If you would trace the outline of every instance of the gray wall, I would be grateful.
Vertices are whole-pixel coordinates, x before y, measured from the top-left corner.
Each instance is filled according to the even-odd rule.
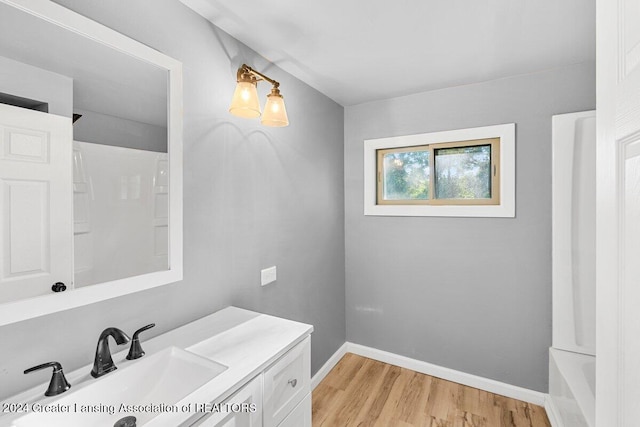
[[[7,58],[0,56],[0,93],[8,94],[42,102],[48,104],[48,113],[70,117],[75,113],[82,114],[82,118],[73,125],[74,140],[153,151],[167,152],[167,131],[166,127],[135,121],[74,107],[73,98],[74,82],[72,78]]]
[[[71,117],[73,105],[73,82],[71,78],[4,57],[0,56],[0,93],[8,94],[47,103],[49,113],[67,117]]]
[[[230,305],[234,305],[313,324],[315,329],[312,339],[312,372],[316,371],[345,341],[344,264],[343,108],[307,85],[273,66],[175,0],[145,0],[128,2],[124,8],[122,1],[58,0],[64,5],[182,61],[184,69],[184,280],[179,283],[0,328],[0,398],[48,380],[49,373],[22,375],[24,368],[57,359],[68,371],[92,362],[98,335],[105,327],[116,326],[130,332],[151,321],[158,325],[146,335],[154,336]],[[261,127],[259,122],[235,118],[226,112],[235,84],[236,69],[244,61],[279,81],[286,101],[291,125],[281,129]],[[278,281],[273,285],[260,287],[260,268],[278,266]]]
[[[469,373],[544,392],[548,389],[548,350],[551,340],[551,115],[593,109],[595,105],[595,65],[591,63],[546,72],[424,93],[345,108],[345,200],[347,340]],[[491,125],[516,122],[516,218],[373,217],[363,215],[363,140],[375,138]]]
[[[144,150],[167,153],[167,131],[166,127],[126,119],[79,108],[74,108],[74,112],[83,116],[73,124],[74,140],[79,141]]]

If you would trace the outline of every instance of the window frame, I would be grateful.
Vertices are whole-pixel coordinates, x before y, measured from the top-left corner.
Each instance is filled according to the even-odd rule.
[[[399,216],[441,216],[464,217],[515,217],[515,123],[499,125],[394,137],[364,140],[364,215]],[[435,195],[435,151],[443,148],[466,147],[476,145],[492,145],[491,163],[492,175],[492,199],[442,199],[410,200],[385,200],[380,203],[383,188],[379,181],[383,178],[380,174],[381,157],[384,153],[410,151],[424,149],[430,151],[429,167],[430,171],[429,196]]]

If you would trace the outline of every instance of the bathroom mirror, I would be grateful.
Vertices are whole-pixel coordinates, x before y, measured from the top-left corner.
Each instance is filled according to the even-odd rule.
[[[155,50],[52,2],[25,0],[0,0],[0,242],[0,326],[182,280],[182,70],[179,62]]]

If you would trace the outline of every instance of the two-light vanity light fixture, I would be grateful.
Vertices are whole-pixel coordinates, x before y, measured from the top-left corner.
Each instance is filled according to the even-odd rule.
[[[282,95],[280,94],[278,82],[253,69],[244,63],[238,70],[237,75],[237,85],[234,93],[229,111],[236,116],[247,118],[255,118],[262,115],[261,122],[264,126],[279,127],[288,126],[289,123]],[[264,113],[261,112],[260,104],[257,92],[257,82],[263,80],[272,84],[271,93],[267,95],[267,100]]]

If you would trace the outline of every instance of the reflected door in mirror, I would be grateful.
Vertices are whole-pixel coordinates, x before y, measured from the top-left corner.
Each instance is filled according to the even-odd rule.
[[[12,117],[0,111],[0,267],[0,326],[101,301],[182,280],[182,65],[178,61],[51,1],[0,0],[0,103],[24,108],[21,113],[36,114],[28,108],[49,112],[21,126],[7,121]],[[103,147],[109,151],[143,152],[155,162],[143,172],[129,168],[132,156],[113,158],[110,167],[103,156],[90,168],[73,149],[73,140]],[[56,130],[39,129],[40,124],[53,123],[61,115],[67,126],[63,145],[57,142]],[[64,192],[53,173],[37,175],[47,168],[65,173]],[[99,176],[105,169],[116,176]],[[66,154],[55,160],[59,148]],[[63,193],[65,202],[58,203],[58,195]],[[65,292],[53,292],[52,285],[57,289],[67,288]]]
[[[0,221],[0,302],[8,302],[51,293],[53,284],[61,282],[71,286],[73,278],[71,142],[72,138],[71,120],[67,118],[0,104],[0,211],[2,215]]]

